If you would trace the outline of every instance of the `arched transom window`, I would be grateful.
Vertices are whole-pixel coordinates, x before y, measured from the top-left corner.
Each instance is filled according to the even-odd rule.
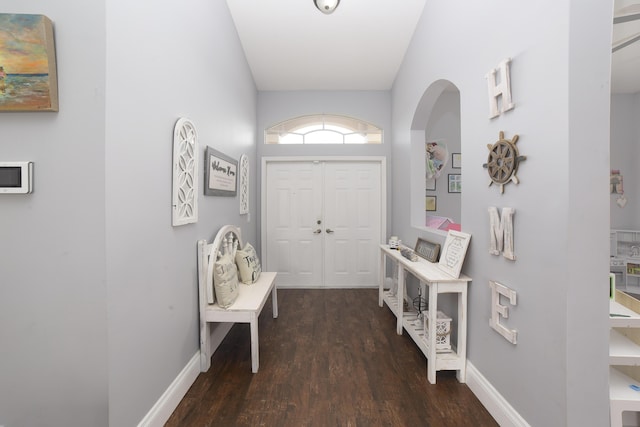
[[[346,116],[319,114],[298,117],[281,122],[265,130],[265,144],[382,144],[382,129],[365,121]]]

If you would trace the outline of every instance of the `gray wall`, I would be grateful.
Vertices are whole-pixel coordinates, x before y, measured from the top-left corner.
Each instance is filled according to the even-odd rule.
[[[0,114],[1,159],[35,161],[35,192],[29,196],[2,196],[1,246],[0,331],[0,425],[12,427],[136,426],[199,349],[196,268],[196,239],[213,237],[219,227],[227,222],[241,225],[245,239],[256,240],[256,222],[238,214],[238,198],[199,197],[199,223],[172,228],[171,223],[171,166],[173,126],[179,117],[189,117],[197,126],[201,155],[208,144],[234,158],[247,153],[255,172],[255,117],[257,93],[226,4],[199,0],[176,3],[124,2],[88,2],[66,0],[50,3],[23,1],[13,12],[47,14],[55,23],[61,112]],[[256,174],[251,175],[251,218],[256,212]]]
[[[175,121],[180,117],[190,117],[197,129],[202,165],[205,146],[210,146],[236,159],[247,153],[255,172],[255,117],[257,93],[226,3],[221,1],[190,0],[178,3],[107,2],[107,47],[106,232],[109,324],[109,396],[110,426],[132,425],[140,420],[199,349],[198,325],[196,239],[212,239],[220,226],[230,223],[242,226],[244,240],[255,241],[256,225],[239,216],[239,198],[200,196],[198,224],[171,227],[171,140]],[[251,194],[255,194],[256,175],[252,173]],[[251,197],[251,213],[256,213],[256,198]],[[144,23],[144,31],[138,30],[139,23]]]
[[[610,159],[611,169],[619,169],[623,175],[624,183],[624,194],[628,202],[623,209],[616,204],[617,195],[610,195],[610,202],[611,228],[618,229],[640,229],[640,188],[637,184],[640,180],[640,175],[638,169],[640,138],[640,94],[613,94],[611,98],[611,136]]]
[[[480,3],[467,2],[463,5],[428,1],[392,91],[393,143],[393,231],[410,243],[420,236],[438,240],[438,236],[411,227],[409,211],[412,202],[402,190],[410,178],[410,171],[401,166],[409,163],[412,120],[419,101],[428,86],[439,79],[447,79],[459,88],[461,103],[461,139],[465,165],[462,201],[462,225],[473,237],[463,271],[472,277],[469,298],[468,359],[532,426],[608,425],[607,351],[608,345],[607,299],[600,296],[608,275],[608,144],[611,2],[546,1],[527,4],[494,0]],[[528,158],[519,169],[520,185],[508,184],[503,196],[495,186],[487,187],[488,177],[482,166],[487,157],[487,145],[496,141],[501,130],[509,137],[520,134],[519,149]],[[487,210],[490,206],[515,208],[515,262],[489,254],[489,226]],[[486,73],[508,57],[513,58],[511,78],[515,109],[495,119],[489,120]],[[489,327],[490,305],[489,279],[498,281],[518,292],[518,305],[512,307],[505,325],[518,330],[518,345],[512,345]],[[546,22],[543,33],[539,22]]]
[[[11,4],[11,13],[44,14],[53,20],[56,44],[60,112],[0,113],[0,158],[4,161],[30,160],[35,162],[33,195],[0,195],[0,367],[0,424],[9,427],[56,426],[107,426],[108,361],[107,289],[105,233],[105,33],[104,4],[71,0],[48,2],[25,0]]]

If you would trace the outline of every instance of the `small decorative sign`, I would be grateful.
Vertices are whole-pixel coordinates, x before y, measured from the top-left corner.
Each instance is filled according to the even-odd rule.
[[[440,249],[440,244],[434,243],[418,238],[416,244],[415,249],[415,253],[428,261],[433,263],[437,261]]]
[[[467,249],[470,243],[471,235],[466,233],[452,230],[448,230],[448,234],[442,249],[442,253],[439,260],[439,268],[443,271],[455,278],[459,278],[461,269],[465,258]]]
[[[205,153],[205,185],[204,194],[214,196],[236,196],[237,192],[237,179],[238,163],[237,161],[208,146]]]

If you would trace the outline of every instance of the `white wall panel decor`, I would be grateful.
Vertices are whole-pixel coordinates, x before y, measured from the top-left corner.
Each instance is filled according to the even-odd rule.
[[[173,145],[173,178],[172,201],[172,226],[178,226],[197,222],[198,218],[197,193],[198,186],[197,163],[197,154],[198,150],[197,139],[197,133],[194,125],[188,118],[180,118],[176,123],[174,130]]]

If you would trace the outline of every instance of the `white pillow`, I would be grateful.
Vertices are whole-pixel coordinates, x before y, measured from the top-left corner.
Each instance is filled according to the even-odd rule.
[[[214,284],[216,299],[220,307],[227,308],[231,306],[236,300],[239,293],[239,289],[236,264],[230,255],[226,254],[221,257],[215,262],[213,275],[214,279]]]
[[[251,284],[257,281],[261,273],[261,268],[260,261],[252,244],[246,243],[245,247],[236,251],[235,261],[238,267],[240,281],[245,284]]]

